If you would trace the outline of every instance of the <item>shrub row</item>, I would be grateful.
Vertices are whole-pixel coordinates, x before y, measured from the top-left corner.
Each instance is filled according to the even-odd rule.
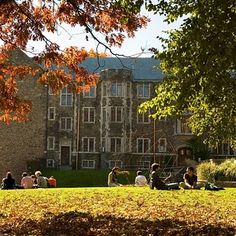
[[[199,164],[197,168],[197,172],[198,178],[202,180],[206,180],[210,182],[221,181],[236,181],[236,159],[229,159],[220,164],[218,164],[211,162],[206,162]]]

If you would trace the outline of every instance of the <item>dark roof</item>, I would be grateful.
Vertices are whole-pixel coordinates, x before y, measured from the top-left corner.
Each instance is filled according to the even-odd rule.
[[[158,67],[160,63],[159,61],[153,58],[118,58],[109,57],[105,58],[89,58],[84,61],[80,66],[84,67],[91,72],[95,72],[98,73],[102,71],[102,70],[111,69],[125,69],[132,70],[133,78],[135,80],[143,80],[148,81],[148,80],[152,81],[155,80],[155,81],[163,79],[164,75]]]

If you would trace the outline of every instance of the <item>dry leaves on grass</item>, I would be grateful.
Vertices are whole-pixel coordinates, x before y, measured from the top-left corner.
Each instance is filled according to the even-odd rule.
[[[61,236],[65,235],[70,236],[89,236],[95,235],[99,236],[112,235],[127,235],[131,236],[138,235],[148,236],[161,235],[169,235],[167,236],[176,235],[217,235],[226,236],[235,235],[236,231],[235,228],[221,225],[195,224],[193,223],[189,224],[184,221],[175,220],[171,219],[155,220],[154,221],[141,219],[128,219],[120,217],[99,215],[95,217],[87,213],[83,213],[75,211],[71,212],[63,212],[57,215],[48,212],[41,220],[22,220],[15,224],[4,224],[0,229],[0,234],[9,236],[14,235],[24,235],[47,236]]]

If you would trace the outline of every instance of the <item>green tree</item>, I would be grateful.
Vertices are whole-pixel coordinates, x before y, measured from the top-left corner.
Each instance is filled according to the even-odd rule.
[[[209,148],[207,144],[203,144],[203,142],[202,138],[198,136],[199,137],[194,137],[187,142],[191,145],[193,152],[194,158],[197,162],[198,161],[200,157],[201,160],[205,160],[209,158],[210,152]]]
[[[163,44],[163,51],[152,49],[156,58],[161,61],[160,67],[167,76],[156,88],[156,97],[151,100],[141,104],[139,111],[145,111],[151,107],[154,111],[152,117],[157,118],[173,115],[181,117],[187,110],[190,115],[189,120],[189,124],[194,134],[198,136],[202,136],[205,142],[211,146],[215,146],[220,142],[225,141],[229,142],[232,147],[236,147],[236,38],[236,4],[235,0],[229,0],[225,1],[219,0],[158,0],[155,4],[151,1],[146,2],[146,6],[149,11],[159,12],[165,16],[168,23],[176,21],[181,17],[184,19],[182,25],[177,29],[168,32],[168,38],[160,38]]]

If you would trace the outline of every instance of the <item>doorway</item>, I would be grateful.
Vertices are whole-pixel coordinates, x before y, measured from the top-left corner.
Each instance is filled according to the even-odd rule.
[[[193,153],[191,148],[189,147],[181,147],[183,148],[179,148],[178,151],[178,165],[180,166],[184,166],[186,165],[186,161],[184,160],[189,159],[191,159],[192,161],[193,157]]]
[[[60,151],[61,155],[61,166],[69,166],[70,164],[70,146],[61,146],[61,151],[60,149],[61,153]]]

